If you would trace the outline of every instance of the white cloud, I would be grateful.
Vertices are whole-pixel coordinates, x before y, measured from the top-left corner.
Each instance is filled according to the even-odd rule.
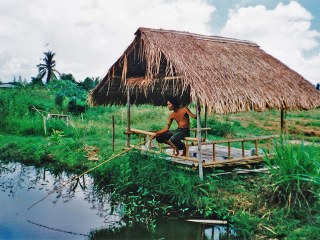
[[[267,10],[264,6],[260,5],[253,7],[240,8],[236,10],[229,10],[229,18],[226,24],[221,31],[221,35],[226,36],[254,41],[260,45],[265,51],[274,56],[294,70],[298,72],[308,80],[314,84],[320,81],[320,52],[310,57],[305,57],[305,51],[310,51],[316,49],[319,45],[320,32],[310,29],[311,23],[313,16],[295,0],[286,5],[279,3],[275,9]]]
[[[66,0],[62,1],[50,0],[43,1],[39,0],[1,0],[0,5],[0,80],[5,81],[11,81],[14,75],[29,79],[37,74],[36,66],[40,61],[44,51],[50,50],[56,53],[57,68],[60,72],[73,74],[77,80],[83,80],[86,76],[94,77],[98,76],[103,77],[109,68],[117,59],[134,38],[134,32],[141,26],[145,27],[181,30],[206,34],[210,33],[208,24],[211,14],[215,11],[215,7],[208,5],[204,0],[137,0],[133,1],[125,0],[106,1],[102,0]]]

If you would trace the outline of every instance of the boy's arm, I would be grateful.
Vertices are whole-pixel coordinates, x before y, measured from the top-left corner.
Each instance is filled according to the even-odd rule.
[[[194,114],[186,107],[186,113],[193,118],[196,119],[197,116]]]

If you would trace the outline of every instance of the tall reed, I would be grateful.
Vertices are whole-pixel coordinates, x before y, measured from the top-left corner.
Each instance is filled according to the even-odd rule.
[[[272,184],[270,185],[273,193],[273,200],[283,206],[285,206],[288,212],[293,208],[309,208],[310,204],[319,201],[320,188],[320,146],[316,146],[315,144],[305,145],[303,141],[300,145],[289,144],[285,139],[282,139],[276,143],[274,149],[276,155],[272,159],[267,157],[266,161],[269,167]]]

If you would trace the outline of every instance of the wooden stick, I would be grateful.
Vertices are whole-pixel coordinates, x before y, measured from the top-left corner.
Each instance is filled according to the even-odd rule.
[[[129,130],[133,133],[138,134],[140,134],[138,133],[152,136],[156,134],[153,132],[146,131],[133,128],[132,128]]]
[[[130,112],[130,89],[128,85],[127,90],[127,132],[130,132],[130,120],[131,122],[130,117],[131,119]],[[127,137],[127,147],[130,147],[130,134],[128,134]]]
[[[189,157],[189,144],[187,139],[186,142],[186,146],[185,144],[186,152],[186,159],[190,158]]]
[[[112,115],[112,149],[113,153],[115,149],[115,122],[114,115]]]
[[[227,143],[246,141],[263,140],[272,138],[276,138],[280,136],[278,135],[270,135],[268,136],[263,136],[248,138],[242,138],[232,139],[218,140],[214,140],[210,142],[215,143],[219,144],[222,143]]]
[[[211,163],[213,162],[204,163],[203,166],[207,166],[221,164],[226,164],[236,162],[246,162],[254,160],[263,160],[263,157],[265,156],[247,156],[249,157],[241,158],[236,158],[228,160],[216,160],[218,161]],[[270,157],[273,157],[269,155],[267,155]]]
[[[44,135],[48,134],[47,133],[46,121],[46,117],[44,115],[43,117],[44,131]]]
[[[197,96],[197,104],[196,109],[197,109],[196,113],[197,117],[197,134],[198,142],[197,140],[198,146],[198,152],[197,156],[198,160],[199,176],[200,179],[203,180],[203,173],[202,160],[201,143],[201,131],[200,114],[201,108],[199,99]]]
[[[242,157],[245,157],[245,152],[244,145],[244,141],[242,141]]]
[[[215,220],[199,219],[189,219],[185,221],[192,222],[193,222],[205,224],[214,224],[225,225],[229,223],[227,221],[219,220]]]

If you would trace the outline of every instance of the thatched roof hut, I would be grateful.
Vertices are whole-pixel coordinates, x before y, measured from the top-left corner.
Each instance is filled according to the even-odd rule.
[[[206,36],[184,32],[153,29],[139,28],[135,34],[135,38],[119,59],[113,64],[104,78],[90,93],[89,100],[92,105],[123,104],[127,103],[127,88],[130,87],[130,102],[137,104],[150,103],[156,105],[165,105],[165,97],[169,95],[175,95],[185,104],[198,100],[210,110],[216,113],[234,113],[252,110],[261,111],[268,109],[280,109],[284,110],[309,109],[320,106],[320,94],[310,82],[278,60],[265,52],[256,44],[252,42],[214,36]]]

